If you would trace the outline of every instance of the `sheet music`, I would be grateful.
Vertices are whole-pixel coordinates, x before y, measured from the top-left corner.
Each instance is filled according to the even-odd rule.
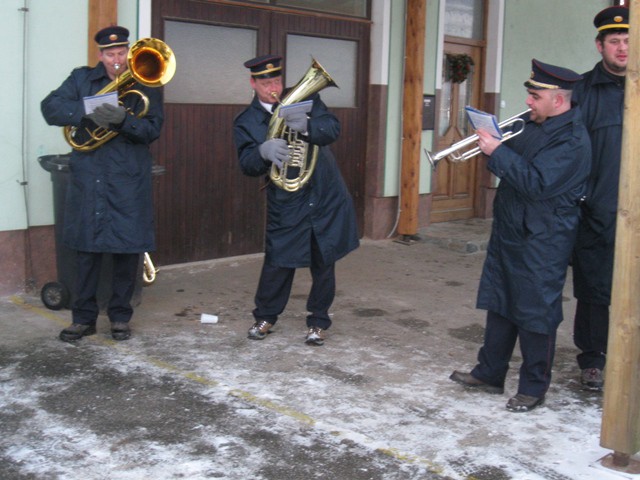
[[[278,116],[284,119],[288,115],[294,112],[297,113],[298,111],[302,112],[307,113],[312,110],[313,103],[314,102],[311,100],[300,102],[289,105],[281,105]]]
[[[116,107],[118,106],[118,91],[114,91],[104,94],[85,97],[83,98],[84,104],[85,114],[90,114],[94,112],[95,108],[102,105],[106,103],[112,105]]]
[[[466,106],[465,109],[469,120],[474,130],[482,129],[488,132],[494,137],[498,139],[502,139],[502,133],[498,124],[496,117],[492,114],[478,110],[470,106]]]

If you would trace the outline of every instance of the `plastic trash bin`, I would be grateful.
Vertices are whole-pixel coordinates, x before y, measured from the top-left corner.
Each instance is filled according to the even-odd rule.
[[[46,307],[53,310],[71,307],[73,300],[73,288],[76,276],[75,251],[63,245],[63,232],[65,209],[65,201],[70,177],[69,164],[71,153],[56,155],[46,155],[38,158],[39,163],[46,171],[50,172],[53,189],[54,223],[56,252],[56,262],[58,277],[57,281],[48,282],[41,288],[41,300]],[[113,266],[111,254],[105,254],[103,258],[98,286],[97,297],[98,307],[105,311],[111,295],[111,281]],[[142,255],[141,258],[138,277],[131,303],[134,307],[141,303],[142,285]]]

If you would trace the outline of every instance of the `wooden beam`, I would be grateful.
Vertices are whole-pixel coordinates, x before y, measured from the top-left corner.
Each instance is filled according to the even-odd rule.
[[[94,38],[96,32],[108,26],[117,25],[117,0],[89,0],[88,21],[88,36],[87,65],[93,66],[97,63],[98,51]]]
[[[403,107],[403,131],[400,200],[400,214],[398,224],[398,234],[407,237],[417,234],[418,224],[420,149],[422,126],[422,114],[426,12],[426,0],[407,0],[405,43],[405,65]]]
[[[640,450],[640,233],[640,161],[640,143],[637,133],[640,129],[640,30],[632,25],[640,27],[640,0],[631,0],[630,6],[629,52],[626,79],[618,212],[616,228],[616,238],[610,322],[606,368],[601,439],[601,446],[614,450],[619,464]]]

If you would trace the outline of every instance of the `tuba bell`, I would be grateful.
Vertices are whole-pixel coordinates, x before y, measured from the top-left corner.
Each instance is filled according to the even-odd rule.
[[[126,95],[138,95],[143,103],[142,109],[137,113],[127,110],[130,113],[142,118],[147,114],[149,106],[148,97],[138,90],[132,88],[137,83],[150,87],[159,87],[168,83],[172,78],[176,69],[175,55],[169,46],[161,40],[153,38],[145,38],[137,41],[129,50],[127,57],[128,69],[95,94],[100,95],[117,91],[120,104]],[[66,141],[74,149],[80,151],[93,151],[119,134],[111,130],[100,127],[91,130],[87,128],[83,129],[91,137],[83,143],[76,141],[76,137],[79,127],[65,126],[62,131]]]
[[[286,191],[293,192],[298,190],[304,186],[312,176],[317,159],[319,147],[313,144],[309,149],[309,144],[298,137],[298,133],[285,126],[284,118],[279,117],[280,107],[294,104],[327,87],[337,85],[319,62],[312,58],[312,64],[301,79],[280,102],[273,113],[269,123],[267,139],[280,138],[286,140],[289,148],[289,160],[283,163],[282,168],[278,168],[274,163],[271,167],[270,174],[271,181],[278,187]],[[288,178],[287,174],[288,168],[298,168],[297,177]]]

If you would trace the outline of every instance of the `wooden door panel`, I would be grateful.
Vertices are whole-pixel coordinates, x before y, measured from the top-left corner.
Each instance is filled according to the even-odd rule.
[[[467,161],[458,163],[452,163],[445,159],[439,162],[432,178],[432,192],[433,198],[430,222],[440,222],[474,217],[475,208],[478,158],[475,157]],[[481,76],[481,48],[469,45],[453,43],[445,43],[445,54],[466,54],[472,57],[475,65],[472,75],[464,84],[451,86],[450,126],[443,135],[437,135],[434,139],[435,151],[439,152],[472,134],[466,123],[460,123],[459,112],[466,106],[464,99],[459,98],[458,91],[462,88],[470,88],[468,103],[475,107],[480,108]]]
[[[154,191],[158,250],[153,256],[158,265],[190,262],[259,252],[263,250],[265,214],[264,178],[245,177],[240,171],[232,133],[233,120],[248,104],[249,98],[245,104],[165,104],[165,121],[161,137],[151,146],[155,163],[164,168],[164,173],[154,177]],[[366,108],[369,24],[365,22],[283,13],[283,9],[233,5],[213,1],[187,0],[153,0],[152,36],[162,39],[165,20],[253,29],[256,33],[256,54],[275,52],[285,54],[286,34],[292,33],[358,40],[358,98],[356,108],[332,109],[342,123],[342,138],[332,146],[355,203],[362,232],[364,209],[364,156],[366,141]],[[202,88],[209,88],[216,78],[202,78]],[[287,85],[292,85],[300,79],[285,79]],[[246,58],[229,58],[233,62],[244,62]],[[250,90],[247,77],[242,79]],[[180,69],[180,57],[176,63]]]

